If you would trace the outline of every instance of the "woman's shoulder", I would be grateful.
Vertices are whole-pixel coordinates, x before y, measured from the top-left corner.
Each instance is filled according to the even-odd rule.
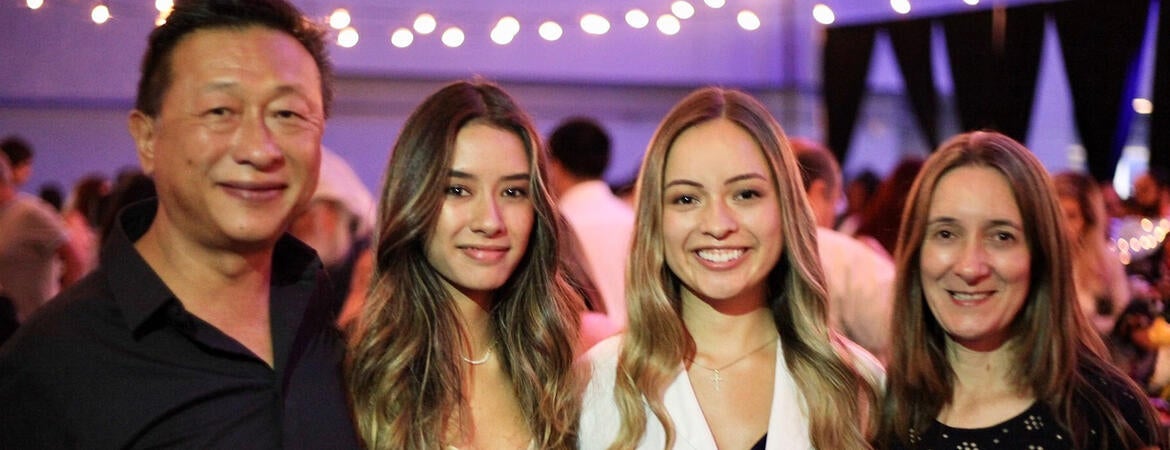
[[[1139,387],[1123,374],[1116,370],[1111,370],[1104,366],[1108,362],[1100,361],[1094,364],[1081,363],[1078,368],[1080,375],[1096,390],[1112,402],[1120,407],[1140,405],[1148,400]]]
[[[1153,442],[1159,429],[1159,424],[1151,422],[1156,419],[1150,399],[1135,383],[1118,371],[1103,366],[1104,362],[1100,362],[1096,365],[1082,362],[1077,369],[1085,381],[1112,405],[1116,412],[1121,415],[1137,435],[1148,442]],[[1099,411],[1091,415],[1101,417],[1105,412]]]

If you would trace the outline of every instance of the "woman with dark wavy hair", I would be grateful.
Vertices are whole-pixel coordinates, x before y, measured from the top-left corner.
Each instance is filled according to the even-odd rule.
[[[559,219],[542,182],[539,138],[526,114],[497,86],[484,82],[455,82],[428,97],[409,117],[394,147],[381,196],[374,248],[374,269],[363,310],[351,327],[347,375],[360,434],[370,449],[513,448],[559,449],[575,447],[580,379],[573,367],[581,306],[558,270],[557,249]]]
[[[651,141],[638,179],[635,234],[627,281],[629,324],[626,333],[600,343],[589,352],[594,374],[584,396],[581,429],[582,449],[641,449],[788,448],[865,449],[877,422],[870,413],[875,408],[882,369],[873,357],[829,328],[827,321],[827,293],[816,247],[815,226],[792,148],[778,123],[760,102],[740,91],[707,87],[689,94],[666,115]]]
[[[1068,235],[1064,232],[1063,214],[1047,172],[1026,147],[1006,136],[992,132],[971,132],[951,138],[928,159],[914,183],[903,218],[896,255],[894,324],[902,330],[894,335],[881,437],[884,448],[983,448],[1132,449],[1163,445],[1151,407],[1140,389],[1108,362],[1103,344],[1078,307]]]

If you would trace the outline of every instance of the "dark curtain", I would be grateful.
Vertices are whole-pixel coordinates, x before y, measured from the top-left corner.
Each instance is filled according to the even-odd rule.
[[[1159,168],[1166,173],[1170,173],[1170,0],[1161,0],[1159,10],[1158,35],[1157,33],[1153,94],[1154,109],[1149,119],[1149,168]]]
[[[844,162],[848,153],[861,102],[866,89],[866,79],[868,75],[875,33],[874,26],[831,27],[827,29],[822,61],[822,87],[827,126],[827,139],[829,147],[839,161]]]
[[[1141,49],[1149,7],[1149,0],[1073,0],[1053,5],[1053,11],[1071,92],[1075,121],[1086,153],[1088,170],[1100,182],[1111,181],[1128,135],[1134,112],[1130,103],[1135,92]]]
[[[1044,9],[1035,5],[948,16],[943,19],[956,103],[959,113],[960,125],[964,131],[983,129],[997,130],[1022,142],[1026,142],[1034,97],[1044,30]]]
[[[931,54],[931,22],[927,20],[908,21],[891,23],[888,28],[890,38],[904,83],[916,120],[929,148],[933,149],[938,147],[938,96],[934,83]]]

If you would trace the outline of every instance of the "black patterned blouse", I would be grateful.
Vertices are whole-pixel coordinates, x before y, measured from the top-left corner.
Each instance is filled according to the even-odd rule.
[[[1049,408],[1041,402],[1037,402],[1020,414],[999,424],[987,428],[964,429],[950,427],[936,421],[928,429],[921,433],[910,430],[910,447],[905,447],[895,441],[893,449],[938,450],[972,450],[1003,449],[1042,450],[1074,449],[1073,437],[1058,422]],[[1106,374],[1090,370],[1082,370],[1082,374],[1103,394],[1115,404],[1135,433],[1152,446],[1164,445],[1157,433],[1157,425],[1147,422],[1145,412],[1150,407],[1147,398],[1135,396],[1125,384]],[[1104,448],[1104,440],[1109,439],[1108,449],[1125,449],[1113,433],[1105,433],[1100,429],[1089,429],[1087,448]],[[1101,417],[1091,411],[1086,411],[1089,424],[1102,424]]]
[[[1019,415],[992,427],[971,429],[962,429],[950,427],[936,421],[933,426],[921,435],[911,432],[911,441],[916,449],[947,450],[1014,449],[1045,450],[1073,449],[1073,445],[1069,436],[1057,423],[1047,408],[1037,402]]]

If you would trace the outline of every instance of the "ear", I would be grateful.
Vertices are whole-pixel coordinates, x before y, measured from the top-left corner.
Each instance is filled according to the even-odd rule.
[[[828,198],[828,184],[822,179],[818,179],[811,182],[807,190],[807,196],[810,200],[818,202],[825,202]]]
[[[563,190],[567,189],[567,178],[565,170],[562,164],[556,159],[548,156],[543,162],[546,168],[545,172],[546,176],[545,182],[546,186],[554,196],[559,196]]]
[[[153,145],[156,131],[154,119],[141,111],[137,110],[133,110],[130,114],[128,120],[128,129],[135,143],[137,155],[143,172],[148,175],[153,175],[153,170],[155,157]]]
[[[810,184],[807,190],[807,198],[814,214],[814,219],[819,226],[831,226],[831,224],[823,223],[831,220],[834,212],[834,205],[831,204],[829,188],[828,184],[823,180],[814,180]]]

